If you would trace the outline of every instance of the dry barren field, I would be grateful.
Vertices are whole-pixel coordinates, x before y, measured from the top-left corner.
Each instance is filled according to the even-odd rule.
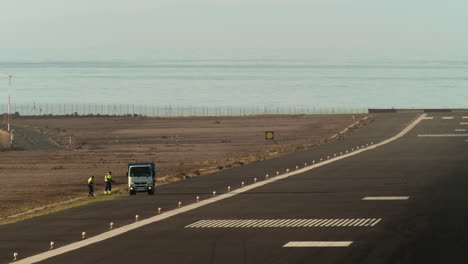
[[[103,177],[106,171],[112,170],[117,187],[125,187],[126,181],[125,175],[127,162],[156,162],[158,179],[168,182],[209,173],[311,147],[324,143],[328,138],[360,120],[364,116],[338,115],[298,115],[293,116],[207,117],[177,118],[110,117],[103,118],[23,118],[14,120],[15,141],[23,150],[0,152],[0,218],[29,209],[87,195],[87,178],[92,175],[96,176],[96,191],[103,189]],[[275,142],[265,142],[264,131],[275,131]],[[366,123],[362,121],[357,127]]]

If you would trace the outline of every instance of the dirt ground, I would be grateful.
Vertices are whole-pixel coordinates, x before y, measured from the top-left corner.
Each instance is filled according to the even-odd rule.
[[[157,175],[159,179],[168,182],[230,168],[254,161],[261,160],[321,144],[327,139],[360,120],[363,116],[341,115],[299,115],[293,116],[205,117],[179,118],[110,117],[102,118],[61,118],[57,117],[41,118],[23,118],[14,120],[16,151],[0,151],[0,218],[34,208],[86,195],[87,191],[86,183],[89,176],[96,175],[96,190],[101,191],[105,172],[112,171],[118,188],[126,185],[126,167],[128,162],[155,162],[157,166]],[[275,142],[265,142],[265,131],[275,131]]]

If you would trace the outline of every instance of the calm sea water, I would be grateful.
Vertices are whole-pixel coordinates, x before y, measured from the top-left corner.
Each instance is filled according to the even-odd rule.
[[[386,107],[411,108],[434,107],[468,107],[468,60],[390,59],[321,59],[280,56],[262,56],[240,58],[219,56],[214,58],[192,56],[188,58],[167,55],[160,58],[120,59],[18,59],[0,59],[0,73],[14,73],[12,102],[17,104],[34,103],[69,103],[124,104],[218,106],[282,106],[301,105],[317,107],[341,107],[345,108]],[[8,89],[8,81],[3,77],[0,81],[0,104],[6,103],[6,93]]]

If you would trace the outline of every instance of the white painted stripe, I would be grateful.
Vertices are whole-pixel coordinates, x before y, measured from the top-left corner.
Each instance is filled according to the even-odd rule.
[[[341,224],[341,226],[348,226],[348,224],[353,223],[351,222],[355,221],[355,219],[350,219]]]
[[[453,117],[442,117],[442,119],[446,120],[450,120],[455,118]]]
[[[301,220],[296,223],[297,224],[295,224],[291,226],[294,227],[300,226],[309,219],[299,219]]]
[[[83,240],[60,247],[53,250],[49,250],[39,254],[31,256],[15,262],[17,264],[35,263],[59,255],[96,243],[118,236],[122,234],[162,220],[211,204],[220,201],[265,185],[274,182],[291,177],[328,164],[377,148],[392,142],[402,137],[410,131],[425,118],[428,114],[422,114],[409,125],[396,135],[379,143],[374,144],[368,147],[357,150],[332,159],[323,161],[310,166],[261,181],[242,187],[233,192],[226,193],[185,206],[130,224],[106,232],[87,239]]]
[[[262,224],[265,220],[256,220],[253,224],[252,223],[250,227],[257,227]]]
[[[314,225],[316,222],[320,221],[320,219],[312,219],[308,221],[302,226],[307,227],[309,227]]]
[[[368,226],[375,221],[377,220],[374,218],[373,219],[369,219],[371,220],[364,225],[367,226]]]
[[[301,220],[297,222],[293,227],[301,227],[303,224],[304,223],[309,219],[299,219]]]
[[[218,227],[220,227],[225,228],[231,224],[232,224],[234,220],[232,220],[228,219],[230,220],[225,220],[223,224]]]
[[[322,227],[329,223],[330,222],[334,221],[332,220],[334,219],[325,219],[327,220],[316,226]]]
[[[366,218],[364,222],[359,225],[361,226],[368,226],[368,224],[373,220],[369,218],[367,220]]]
[[[422,119],[426,120],[431,120],[435,118],[433,117],[426,117]]]
[[[258,227],[266,227],[272,223],[273,222],[277,220],[265,220],[267,221],[264,221],[264,223]]]
[[[286,221],[281,221],[281,223],[276,227],[284,227],[286,226],[293,221],[295,220],[293,219],[286,219]]]
[[[411,197],[407,196],[368,196],[370,197],[365,197],[361,200],[407,200]]]
[[[257,225],[261,220],[256,219],[252,221],[246,226],[250,228],[251,227],[253,227]]]
[[[308,222],[309,224],[311,219],[303,219],[305,220],[301,222],[298,226],[299,227],[303,227],[307,226]]]
[[[268,223],[263,226],[266,227],[273,227],[271,226],[275,224],[277,220],[275,219],[273,220],[272,220]]]
[[[262,223],[264,221],[262,220],[257,220],[259,219],[255,220],[248,225],[248,227],[255,227]]]
[[[232,220],[230,219],[226,219],[225,221],[224,219],[220,225],[217,225],[218,228],[223,228],[227,226],[231,223],[232,223]]]
[[[211,220],[207,221],[204,225],[200,226],[202,228],[213,227],[216,223],[220,223],[219,222],[218,220]]]
[[[290,220],[283,223],[280,227],[287,227],[291,225],[296,222],[297,219],[290,219]]]
[[[202,220],[204,221],[199,221],[199,223],[196,227],[196,228],[200,228],[205,226],[212,222],[214,222],[214,220]]]
[[[192,228],[198,225],[199,223],[200,222],[205,220],[200,220],[202,221],[198,221],[186,226],[187,229],[189,227]]]
[[[215,228],[220,227],[220,226],[225,224],[228,220],[218,220],[218,222],[211,225],[210,227]]]
[[[256,220],[243,220],[243,222],[239,225],[237,226],[240,227],[244,227],[248,225],[252,222]]]
[[[229,223],[227,227],[229,228],[230,227],[236,227],[244,220],[236,220],[232,221],[230,224]]]
[[[363,219],[354,226],[363,226],[365,222],[366,222],[370,219]]]
[[[363,219],[357,219],[353,224],[352,226],[358,226],[359,224]]]
[[[292,222],[296,221],[296,219],[291,219],[288,221],[284,222],[279,226],[281,227],[285,227],[289,226]]]
[[[354,241],[292,241],[282,246],[285,247],[346,247],[350,246],[353,242]]]
[[[236,227],[243,221],[239,219],[236,220],[233,220],[230,222],[225,226],[227,228]]]
[[[271,226],[273,227],[280,227],[282,224],[283,223],[288,221],[290,219],[281,219],[283,220],[279,220],[273,225]]]
[[[460,125],[468,125],[468,122],[461,122]]]
[[[323,223],[327,221],[327,219],[320,219],[320,220],[312,225],[313,226],[315,227],[318,226],[322,223]]]
[[[350,222],[354,220],[355,219],[346,219],[346,221],[338,225],[339,226],[345,226]]]
[[[462,119],[468,119],[468,116],[463,116]]]
[[[466,129],[456,129],[453,131],[458,132],[465,132],[468,130]]]
[[[468,134],[419,134],[418,137],[468,137]]]
[[[371,224],[370,226],[374,226],[382,220],[380,217],[379,219],[378,219]]]
[[[202,220],[186,226],[184,228],[242,228],[287,227],[291,228],[294,227],[321,227],[344,226],[368,226],[378,219],[369,218],[353,219],[342,219],[338,218],[336,219],[263,219],[243,219],[237,220],[229,219],[207,220]]]
[[[320,227],[325,226],[329,224],[335,220],[333,219],[328,219],[330,220],[326,221],[319,225]]]
[[[203,225],[200,226],[201,228],[210,227],[218,222],[215,220],[210,220],[206,221]]]
[[[360,220],[361,219],[351,219],[353,220],[349,222],[345,225],[343,226],[352,226]]]
[[[327,227],[331,226],[335,223],[342,220],[343,219],[335,219],[335,220],[331,222],[326,224],[325,226]]]
[[[347,220],[348,219],[341,219],[341,220],[333,224],[332,226],[339,226]]]

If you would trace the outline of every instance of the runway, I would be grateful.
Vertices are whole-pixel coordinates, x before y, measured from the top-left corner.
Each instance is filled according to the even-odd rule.
[[[468,195],[465,190],[468,185],[467,144],[463,137],[418,137],[424,134],[455,134],[464,116],[461,112],[450,116],[445,115],[431,114],[402,137],[379,147],[328,164],[268,183],[246,191],[140,227],[113,237],[45,260],[39,263],[118,263],[137,262],[180,263],[421,263],[437,263],[462,262],[468,255],[464,249],[468,247],[466,226]],[[81,232],[86,231],[89,239],[108,232],[108,223],[113,222],[116,228],[133,223],[137,213],[142,222],[157,215],[157,207],[167,212],[202,202],[211,198],[229,194],[226,187],[231,185],[232,191],[246,187],[283,175],[319,161],[323,162],[367,146],[377,144],[399,133],[415,118],[415,114],[387,114],[377,116],[375,121],[358,133],[342,140],[308,151],[301,152],[215,174],[161,187],[154,197],[141,195],[77,208],[0,227],[0,263],[9,262],[14,251],[20,253],[20,260],[47,251],[51,240],[55,241],[57,249],[81,240]]]

